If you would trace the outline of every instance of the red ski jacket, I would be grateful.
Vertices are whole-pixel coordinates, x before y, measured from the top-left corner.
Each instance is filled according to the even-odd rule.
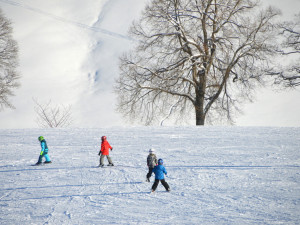
[[[100,150],[102,155],[109,155],[109,149],[113,150],[112,149],[112,148],[108,142],[109,141],[105,141],[101,143],[101,150]]]

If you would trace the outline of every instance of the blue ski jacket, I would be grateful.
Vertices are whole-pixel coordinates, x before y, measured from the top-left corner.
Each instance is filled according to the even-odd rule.
[[[164,179],[164,174],[168,175],[167,174],[167,172],[164,166],[162,165],[158,165],[156,166],[155,166],[152,172],[155,173],[155,179],[162,180]]]

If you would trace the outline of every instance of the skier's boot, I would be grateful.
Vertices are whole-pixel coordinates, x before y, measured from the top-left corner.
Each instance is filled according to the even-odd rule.
[[[52,163],[52,161],[46,161],[43,163],[48,164]]]
[[[112,163],[110,163],[106,166],[114,166],[114,164]]]

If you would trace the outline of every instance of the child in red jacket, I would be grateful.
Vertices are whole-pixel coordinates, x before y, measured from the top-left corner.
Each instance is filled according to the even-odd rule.
[[[106,156],[109,163],[108,166],[114,166],[113,162],[112,161],[110,156],[109,155],[109,149],[113,149],[108,142],[106,136],[102,136],[101,138],[102,142],[101,144],[101,148],[98,154],[100,157],[100,162],[99,167],[103,167],[104,165],[104,157]]]

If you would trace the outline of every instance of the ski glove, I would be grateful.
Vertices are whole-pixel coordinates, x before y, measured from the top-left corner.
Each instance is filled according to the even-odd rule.
[[[44,152],[42,150],[40,154],[42,156]]]

